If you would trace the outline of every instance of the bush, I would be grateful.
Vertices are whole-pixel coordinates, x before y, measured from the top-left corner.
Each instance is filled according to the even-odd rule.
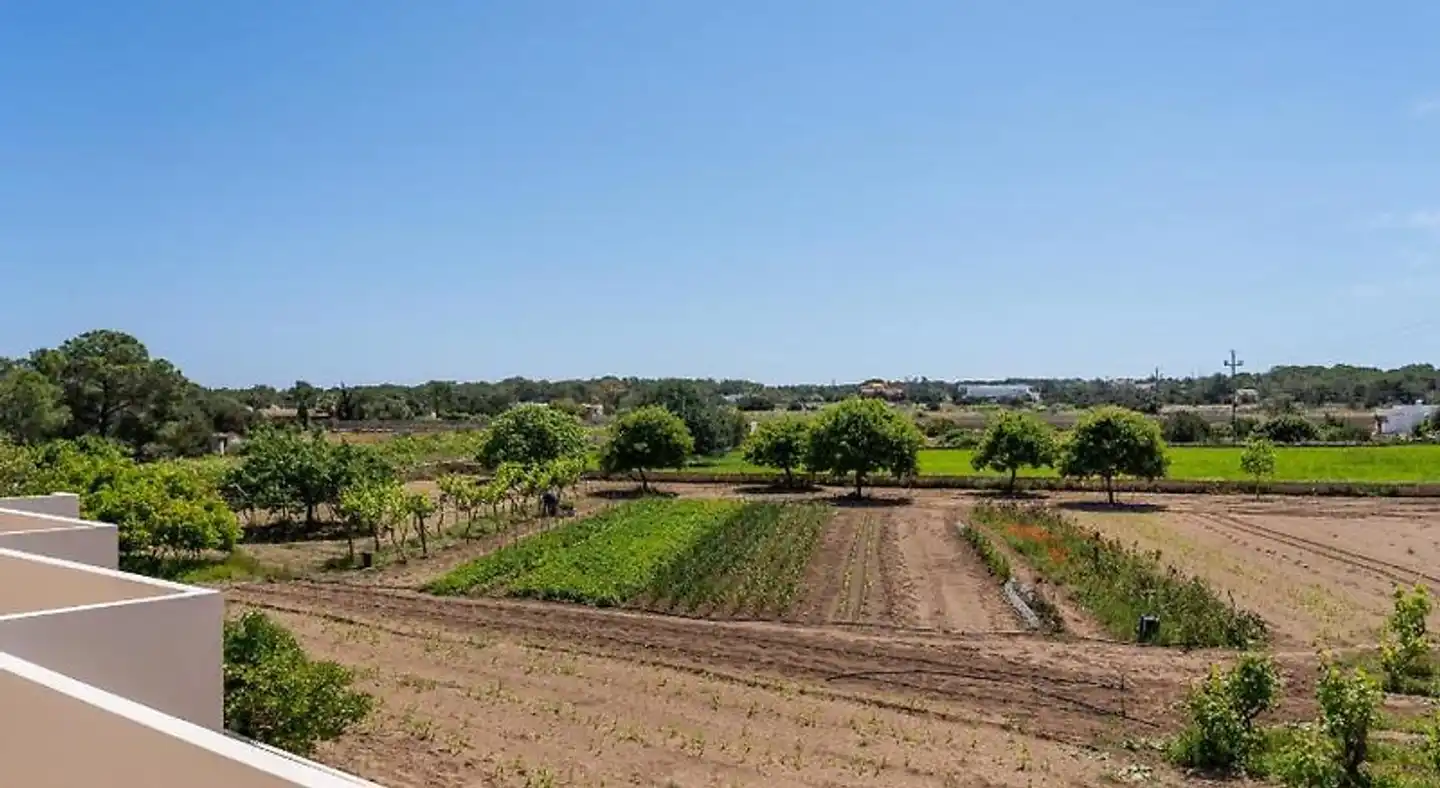
[[[1297,414],[1285,413],[1273,417],[1255,427],[1255,433],[1276,443],[1294,444],[1319,440],[1320,435],[1319,428],[1312,422]]]
[[[1429,694],[1428,680],[1432,672],[1428,660],[1430,649],[1426,620],[1431,610],[1428,587],[1417,583],[1409,593],[1399,587],[1394,590],[1394,608],[1387,619],[1380,646],[1380,656],[1386,691],[1394,692],[1413,692],[1417,678],[1423,681],[1421,694]]]
[[[1171,747],[1171,757],[1181,766],[1212,771],[1235,772],[1243,769],[1263,742],[1254,725],[1255,717],[1274,706],[1282,682],[1273,662],[1266,656],[1247,654],[1230,671],[1223,673],[1215,666],[1204,681],[1192,688],[1187,702],[1190,718],[1188,725]]]
[[[1162,431],[1165,442],[1173,444],[1197,444],[1210,442],[1212,435],[1211,425],[1198,412],[1191,410],[1179,410],[1165,417],[1162,426]]]
[[[802,465],[808,449],[810,434],[810,424],[807,418],[786,414],[761,421],[743,445],[743,455],[746,462],[756,465],[781,469],[784,473],[786,487],[792,487],[794,482],[793,472]]]
[[[239,735],[301,755],[309,755],[318,742],[334,739],[367,716],[374,702],[370,695],[352,690],[353,675],[338,663],[310,660],[292,634],[260,612],[250,612],[224,623],[224,714],[226,727]]]
[[[1369,733],[1379,720],[1379,706],[1382,696],[1379,684],[1360,667],[1347,674],[1328,661],[1322,666],[1323,674],[1317,686],[1317,697],[1321,710],[1320,728],[1329,739],[1330,751],[1342,786],[1367,786],[1370,782],[1366,764],[1369,754]]]

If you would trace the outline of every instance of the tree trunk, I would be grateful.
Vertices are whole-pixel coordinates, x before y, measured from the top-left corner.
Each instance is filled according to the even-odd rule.
[[[428,545],[426,533],[426,525],[424,516],[417,516],[416,520],[422,551],[422,557],[428,557]]]
[[[1016,467],[1011,469],[1009,484],[1009,493],[1013,496],[1016,491],[1016,484],[1018,471],[1018,467]]]
[[[1104,477],[1108,503],[1113,506],[1116,502],[1114,493],[1112,476],[1107,474]]]
[[[349,564],[352,568],[355,564],[355,544],[353,523],[347,522],[345,530],[346,534],[348,553]]]
[[[305,523],[307,527],[313,526],[315,523],[315,519],[316,503],[308,501],[306,503],[306,516]]]
[[[863,497],[863,484],[864,474],[860,471],[855,471],[855,493],[857,501]]]
[[[785,488],[794,488],[793,476],[791,468],[787,466],[784,468],[785,482]]]
[[[640,477],[642,484],[642,493],[649,493],[648,482],[643,468],[641,469],[637,469],[637,472]]]
[[[378,522],[371,525],[371,533],[374,545],[374,553],[378,556],[381,551],[381,539],[379,522]]]

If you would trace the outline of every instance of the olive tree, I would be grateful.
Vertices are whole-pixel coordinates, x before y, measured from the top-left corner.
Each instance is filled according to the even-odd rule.
[[[911,475],[917,470],[919,449],[923,444],[923,435],[911,420],[879,400],[855,397],[825,408],[815,418],[812,425],[805,465],[813,471],[838,475],[853,474],[856,498],[863,496],[864,481],[869,474],[883,470],[897,477]]]
[[[602,469],[607,472],[636,472],[640,477],[642,490],[648,491],[648,481],[645,475],[646,468],[681,467],[694,450],[694,442],[683,420],[662,406],[643,406],[621,416],[614,423],[601,455]]]
[[[784,415],[760,421],[743,446],[743,454],[746,462],[756,465],[781,469],[784,473],[786,487],[793,487],[793,471],[804,463],[810,440],[810,420],[799,415]]]
[[[494,469],[507,461],[529,466],[535,466],[563,458],[582,455],[585,450],[585,432],[577,418],[561,409],[542,404],[527,403],[514,406],[496,417],[485,434],[478,458],[483,466]]]
[[[1002,411],[988,426],[971,460],[972,467],[978,470],[989,469],[1009,474],[1008,490],[1014,491],[1019,468],[1028,467],[1038,468],[1050,465],[1054,461],[1055,443],[1051,428],[1032,415],[1013,411]]]
[[[1140,413],[1119,407],[1109,406],[1094,409],[1084,415],[1077,424],[1061,452],[1060,469],[1063,475],[1080,478],[1098,476],[1104,480],[1108,503],[1114,504],[1115,500],[1113,481],[1116,476],[1123,475],[1151,479],[1163,477],[1167,473],[1169,461],[1160,428],[1157,424]]]

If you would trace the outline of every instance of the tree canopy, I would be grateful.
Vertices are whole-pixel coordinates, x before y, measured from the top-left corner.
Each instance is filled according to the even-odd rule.
[[[694,442],[680,417],[658,405],[640,407],[620,416],[612,425],[610,434],[601,454],[601,468],[607,472],[636,472],[640,477],[643,489],[648,489],[648,481],[645,475],[645,469],[682,467],[694,449]]]
[[[514,462],[526,465],[537,465],[565,458],[583,455],[586,447],[585,436],[582,426],[574,416],[549,405],[527,403],[514,406],[495,418],[487,431],[479,452],[479,461],[487,468],[494,468],[506,462]]]
[[[1167,471],[1169,461],[1160,428],[1154,421],[1135,411],[1111,406],[1094,409],[1083,415],[1062,447],[1060,469],[1063,475],[1073,477],[1100,476],[1104,481],[1108,502],[1115,503],[1113,480],[1118,474],[1150,479],[1163,477]]]
[[[751,464],[781,469],[784,473],[786,487],[793,486],[793,471],[804,464],[809,447],[811,425],[809,419],[802,416],[787,414],[760,421],[743,446],[744,459]]]
[[[925,439],[912,420],[879,400],[856,398],[826,407],[813,420],[805,465],[813,471],[841,475],[853,474],[857,498],[863,495],[863,485],[867,476],[877,471],[887,471],[898,478],[916,473],[918,462],[918,453]]]
[[[1013,411],[1001,411],[989,424],[971,460],[972,467],[979,471],[986,468],[1009,474],[1008,488],[1014,491],[1018,472],[1023,467],[1037,468],[1050,465],[1054,460],[1055,442],[1051,428],[1032,415]]]

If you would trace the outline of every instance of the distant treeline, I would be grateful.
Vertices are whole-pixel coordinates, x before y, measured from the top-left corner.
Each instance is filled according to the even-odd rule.
[[[1165,405],[1216,405],[1229,403],[1233,389],[1255,389],[1263,402],[1281,411],[1288,405],[1366,408],[1432,398],[1440,387],[1440,370],[1426,363],[1389,370],[1348,366],[1281,366],[1262,373],[1239,374],[1232,383],[1228,376],[1218,374],[1206,377],[1132,381],[1024,378],[988,382],[1031,385],[1047,404],[1081,407],[1111,404],[1152,412]],[[675,379],[610,378],[552,381],[515,378],[492,382],[433,381],[416,386],[378,385],[318,389],[301,380],[287,390],[266,386],[218,391],[253,407],[302,408],[346,421],[413,419],[433,415],[449,420],[492,416],[519,402],[548,402],[579,410],[586,405],[601,405],[609,414],[651,399],[655,390],[674,383]],[[703,395],[715,399],[728,398],[742,410],[798,409],[811,405],[839,401],[859,393],[860,382],[828,385],[766,385],[744,380],[690,380]],[[910,403],[934,405],[961,400],[964,384],[922,378],[892,382]]]

